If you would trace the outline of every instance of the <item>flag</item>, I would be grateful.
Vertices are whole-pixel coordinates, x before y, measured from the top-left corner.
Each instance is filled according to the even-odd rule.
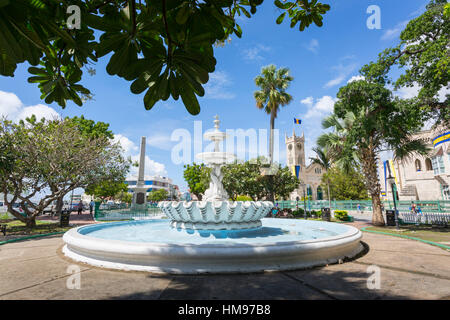
[[[294,176],[296,176],[297,180],[299,178],[300,166],[292,166],[292,169],[291,169]]]
[[[301,124],[301,119],[298,119],[294,118],[294,123],[297,124]]]

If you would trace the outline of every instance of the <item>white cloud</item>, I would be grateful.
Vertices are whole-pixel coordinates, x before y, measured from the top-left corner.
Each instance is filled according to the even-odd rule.
[[[171,141],[170,136],[171,135],[161,134],[156,134],[151,136],[147,137],[147,145],[155,147],[164,150],[171,150],[173,142]]]
[[[140,150],[137,144],[135,143],[127,137],[121,134],[114,134],[114,142],[119,142],[124,150],[125,157],[131,157],[133,162],[139,162],[140,156]],[[145,170],[144,174],[148,176],[156,175],[167,176],[167,172],[164,164],[157,162],[153,160],[147,155],[145,157]],[[128,176],[129,178],[133,177],[137,177],[138,173],[138,167],[131,166]],[[146,148],[146,153],[148,152],[148,148]]]
[[[330,88],[338,85],[345,81],[346,78],[356,70],[357,66],[357,64],[353,62],[343,63],[342,61],[347,60],[353,60],[354,58],[353,56],[349,56],[341,59],[341,61],[342,62],[337,65],[332,67],[332,70],[335,70],[336,76],[336,77],[329,81],[323,86],[326,88]]]
[[[405,29],[406,25],[408,24],[409,20],[398,23],[394,28],[388,29],[382,34],[381,40],[391,40],[396,38],[399,37],[399,36],[403,29]]]
[[[16,94],[8,92],[0,91],[0,117],[4,116],[10,120],[15,121],[23,120],[28,117],[30,117],[34,114],[38,121],[43,118],[47,119],[52,120],[56,118],[61,118],[58,112],[52,108],[42,104],[31,106],[25,106],[17,96]]]
[[[223,71],[217,71],[211,74],[208,83],[204,85],[205,91],[205,98],[210,99],[231,99],[235,98],[235,94],[229,91],[228,90],[232,83],[227,73]]]
[[[145,158],[145,162],[144,167],[145,165],[145,171],[144,175],[147,176],[167,176],[167,172],[164,164],[155,161],[151,159],[150,158],[150,157],[146,155]],[[129,177],[137,177],[138,175],[138,167],[136,167],[132,166],[130,170]],[[133,162],[139,162],[139,154],[135,155],[132,155],[131,158]]]
[[[7,92],[1,91],[0,92],[0,116],[3,116],[9,118],[13,115],[15,116],[16,114],[22,106],[22,102],[20,100],[15,94]]]
[[[308,50],[314,53],[317,53],[319,47],[319,43],[317,39],[312,39],[308,44],[304,45],[306,48]]]
[[[338,85],[344,81],[345,77],[344,75],[343,75],[338,76],[338,77],[331,80],[325,84],[325,88],[330,88],[335,86]]]
[[[61,118],[59,114],[52,108],[42,104],[38,104],[38,105],[26,107],[22,109],[18,115],[17,114],[16,120],[24,120],[29,117],[30,117],[34,114],[39,122],[42,118],[44,118],[48,120],[59,119]]]
[[[257,61],[264,60],[264,58],[261,54],[264,52],[267,52],[271,50],[271,48],[260,44],[259,44],[254,47],[246,49],[243,50],[244,59],[246,60],[253,61]]]
[[[358,75],[357,76],[353,76],[346,82],[349,83],[356,81],[363,80],[365,79],[364,76]]]
[[[303,104],[310,106],[313,104],[314,100],[315,99],[311,96],[309,97],[308,97],[300,101]]]
[[[304,118],[322,117],[327,114],[333,112],[334,105],[337,100],[338,99],[333,98],[330,96],[324,96],[316,100],[314,104],[313,101],[313,97],[308,97],[300,102],[308,106],[308,110]]]
[[[416,97],[421,89],[421,87],[416,83],[411,87],[402,87],[395,91],[393,91],[394,95],[400,98],[405,99],[410,99]],[[437,93],[437,97],[440,102],[441,102],[445,101],[447,93],[448,94],[450,94],[450,87],[444,87]],[[391,90],[393,90],[392,86],[387,87]]]
[[[131,154],[139,151],[138,148],[134,142],[133,142],[125,136],[124,136],[120,134],[115,134],[113,139],[114,143],[115,143],[119,142],[123,149],[124,149],[124,153],[127,155],[131,155]]]

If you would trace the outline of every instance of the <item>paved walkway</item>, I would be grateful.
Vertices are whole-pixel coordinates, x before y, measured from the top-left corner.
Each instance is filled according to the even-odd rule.
[[[82,214],[78,215],[77,212],[72,212],[70,216],[70,224],[79,226],[89,224],[96,223],[93,218],[93,215],[90,214],[89,211],[83,211]],[[36,219],[46,221],[58,222],[59,221],[59,217],[52,217],[49,215],[43,215],[45,216],[40,216]]]
[[[78,263],[81,271],[81,289],[67,289],[67,283],[71,274],[68,269],[73,263],[61,254],[63,242],[60,236],[51,237],[8,244],[0,246],[0,269],[2,273],[0,280],[0,299],[450,299],[450,252],[419,242],[400,238],[368,233],[364,233],[363,240],[368,246],[368,253],[354,261],[307,270],[284,272],[232,275],[197,275],[191,276],[157,275],[139,272],[124,272],[101,269]],[[367,288],[367,279],[371,274],[367,273],[367,268],[372,265],[377,265],[380,269],[380,289],[371,290]]]

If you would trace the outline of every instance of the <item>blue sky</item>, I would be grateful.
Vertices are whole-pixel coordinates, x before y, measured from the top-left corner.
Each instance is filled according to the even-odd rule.
[[[288,67],[294,79],[288,91],[294,98],[292,103],[281,110],[275,124],[280,131],[280,162],[285,164],[284,133],[292,134],[294,116],[303,120],[302,125],[295,125],[296,134],[305,133],[307,158],[314,154],[310,151],[321,131],[320,120],[332,110],[338,89],[357,74],[361,66],[377,58],[378,53],[397,42],[399,34],[408,21],[423,13],[428,1],[422,0],[352,0],[322,1],[331,4],[331,10],[324,16],[324,25],[321,29],[314,25],[303,32],[290,28],[287,19],[281,26],[274,23],[280,13],[271,0],[266,0],[251,19],[239,18],[238,22],[243,30],[242,39],[233,37],[231,42],[224,47],[215,49],[217,62],[216,69],[206,87],[206,96],[200,99],[201,111],[198,116],[190,116],[180,101],[158,102],[151,111],[145,110],[142,100],[144,95],[134,95],[129,90],[130,83],[116,76],[111,77],[106,72],[107,59],[103,58],[95,65],[96,75],[91,76],[85,71],[82,82],[95,95],[93,100],[80,107],[70,103],[64,110],[56,104],[47,106],[40,99],[40,92],[36,85],[28,83],[27,65],[23,64],[18,67],[14,78],[0,76],[0,114],[16,119],[34,112],[45,116],[56,112],[62,116],[84,116],[89,119],[106,122],[121,141],[126,153],[136,158],[141,135],[147,137],[146,175],[158,174],[171,177],[184,191],[186,187],[183,177],[183,166],[172,162],[171,151],[176,142],[170,140],[173,130],[181,128],[193,132],[194,121],[202,121],[203,130],[212,128],[214,115],[219,114],[222,129],[269,129],[269,116],[256,108],[253,93],[257,89],[253,81],[263,66],[274,64],[278,67]],[[370,15],[366,11],[370,5],[378,5],[381,10],[381,30],[371,30],[365,25]],[[406,96],[412,93],[411,89],[398,93]]]

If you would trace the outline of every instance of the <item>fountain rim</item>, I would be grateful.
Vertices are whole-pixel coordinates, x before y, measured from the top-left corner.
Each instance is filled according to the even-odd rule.
[[[362,234],[360,230],[352,226],[345,225],[349,230],[345,233],[334,236],[316,239],[287,241],[282,241],[267,243],[256,242],[251,244],[245,243],[234,242],[227,244],[222,243],[212,244],[202,244],[185,242],[181,243],[142,242],[111,239],[104,239],[83,234],[78,231],[84,228],[95,228],[96,225],[89,225],[72,228],[63,235],[63,240],[67,243],[66,239],[71,238],[83,241],[96,241],[97,244],[104,243],[112,243],[139,247],[146,246],[165,248],[170,248],[175,246],[184,247],[189,247],[194,246],[197,248],[246,248],[265,247],[303,245],[318,243],[323,243],[340,240],[353,237]],[[133,223],[149,223],[149,220],[140,220],[136,221],[123,221],[102,223],[101,225],[117,225]],[[265,226],[260,226],[262,227],[234,230],[215,230],[207,229],[201,230],[202,232],[235,231],[241,231],[261,228]],[[169,219],[153,219],[151,220],[160,222],[165,221],[169,221]],[[191,229],[182,229],[178,229],[181,231],[191,230],[195,232],[199,232],[199,230]],[[326,224],[334,224],[331,222],[315,221]],[[298,221],[294,219],[282,219],[285,221],[291,220]],[[172,228],[169,223],[166,227]],[[309,222],[301,220],[297,222]],[[268,220],[273,218],[264,218]]]

